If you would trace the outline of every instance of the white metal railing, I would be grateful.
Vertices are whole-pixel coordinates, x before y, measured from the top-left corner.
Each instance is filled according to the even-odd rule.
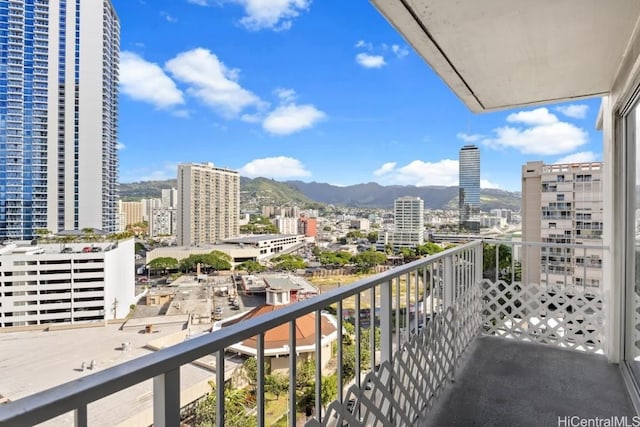
[[[157,426],[171,426],[180,424],[180,367],[208,355],[214,355],[216,360],[216,426],[225,426],[225,350],[241,341],[257,337],[257,367],[255,423],[265,426],[265,333],[275,327],[288,323],[290,349],[296,348],[296,319],[311,314],[315,315],[315,380],[310,425],[374,424],[409,425],[423,416],[454,373],[458,358],[479,332],[561,346],[582,351],[601,351],[603,338],[601,331],[602,303],[595,288],[577,286],[571,280],[551,286],[534,283],[522,284],[522,247],[535,249],[524,254],[540,260],[537,250],[543,247],[563,251],[568,257],[585,256],[587,252],[603,248],[577,245],[533,244],[478,240],[405,265],[261,316],[241,322],[33,395],[0,406],[0,426],[34,425],[73,410],[77,427],[89,423],[87,405],[109,395],[153,378],[153,423]],[[323,402],[321,314],[325,309],[336,309],[337,338],[334,352],[337,381],[337,399]],[[297,353],[293,351],[288,363],[288,423],[295,426],[301,398],[296,387]],[[353,338],[354,366],[349,371],[346,362],[347,344],[345,322],[350,322],[342,313],[353,311]],[[485,265],[492,257],[483,260],[483,248],[490,256],[492,246],[495,268]],[[597,329],[586,325],[595,316]],[[550,278],[541,267],[538,278]]]
[[[597,264],[591,265],[583,261],[593,256],[602,259],[606,247],[591,245],[493,241],[485,240],[485,244],[494,248],[495,265],[489,272],[485,267],[485,279],[481,285],[483,293],[483,333],[551,345],[574,350],[603,354],[605,341],[604,327],[605,309],[601,266]],[[563,257],[564,261],[560,270],[553,270],[554,262],[547,261],[549,256]],[[499,251],[506,252],[508,256],[501,256]]]

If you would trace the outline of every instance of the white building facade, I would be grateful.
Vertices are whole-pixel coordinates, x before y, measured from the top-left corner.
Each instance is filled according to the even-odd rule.
[[[134,287],[135,283],[134,268],[134,239],[115,242],[29,245],[10,244],[0,247],[0,328],[33,326],[47,324],[75,324],[101,322],[111,319],[122,319],[128,314],[130,305],[135,303]]]
[[[541,162],[528,162],[523,168],[522,188],[523,200],[523,241],[557,244],[575,244],[585,246],[602,246],[603,220],[604,209],[602,181],[603,167],[602,162],[546,165]],[[526,248],[526,257],[523,261],[523,273],[527,282],[553,285],[566,282],[568,275],[572,285],[600,288],[602,279],[602,262],[603,254],[601,249],[548,249],[542,245],[542,249]]]
[[[390,245],[397,249],[401,247],[415,247],[424,243],[425,228],[424,225],[424,203],[421,198],[408,196],[399,198],[394,201],[394,227],[384,232],[380,233],[376,245],[379,250],[383,250],[386,245]]]

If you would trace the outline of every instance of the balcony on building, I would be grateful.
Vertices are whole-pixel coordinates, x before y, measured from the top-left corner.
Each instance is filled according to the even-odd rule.
[[[302,419],[291,415],[300,411],[295,385],[296,357],[289,357],[288,425],[566,425],[583,420],[624,419],[630,424],[639,407],[640,301],[637,234],[637,181],[636,107],[640,90],[640,1],[603,2],[598,0],[486,1],[453,2],[449,0],[371,0],[374,5],[472,112],[484,112],[593,97],[603,97],[597,126],[602,130],[604,220],[601,245],[477,240],[258,317],[250,319],[62,385],[0,406],[0,425],[32,425],[58,417],[78,425],[109,425],[108,420],[96,419],[91,408],[107,404],[104,398],[141,382],[152,382],[153,425],[174,427],[187,417],[187,403],[180,387],[181,367],[205,356],[216,358],[216,384],[225,384],[225,351],[239,342],[255,337],[258,372],[254,415],[258,425],[265,425],[264,341],[268,330],[288,324],[290,349],[296,349],[296,319],[316,312],[316,348],[321,348],[321,314],[326,309],[341,314],[347,306],[354,310],[355,371],[353,377],[345,376],[345,318],[336,315],[338,338],[334,354],[339,385],[335,399],[322,400],[322,356],[316,359],[315,395]],[[584,279],[588,251],[601,251],[601,281],[595,286]],[[216,425],[225,426],[225,388],[220,386],[213,391],[217,398]],[[541,254],[533,271],[527,263],[526,253]]]

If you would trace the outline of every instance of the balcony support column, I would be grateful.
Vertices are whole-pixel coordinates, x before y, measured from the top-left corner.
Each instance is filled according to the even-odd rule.
[[[392,314],[392,291],[391,280],[381,283],[380,288],[381,295],[380,296],[380,302],[381,308],[380,312],[381,348],[381,358],[380,363],[387,361],[391,362],[392,353],[393,331],[392,323],[393,319]]]
[[[168,371],[153,378],[153,410],[154,426],[164,427],[171,426],[175,426],[180,424],[180,373],[178,368]]]

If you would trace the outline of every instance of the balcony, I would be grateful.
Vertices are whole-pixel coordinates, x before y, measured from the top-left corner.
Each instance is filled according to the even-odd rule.
[[[274,328],[289,331],[287,348],[297,348],[299,354],[285,358],[289,379],[287,406],[289,425],[327,426],[345,425],[468,425],[471,421],[499,425],[540,425],[541,421],[556,425],[559,416],[595,417],[632,416],[634,412],[617,365],[609,364],[605,356],[604,305],[602,289],[565,284],[545,285],[518,282],[524,269],[519,255],[537,244],[490,241],[474,241],[272,312],[240,322],[36,394],[0,406],[0,425],[32,425],[61,416],[53,424],[69,425],[73,417],[76,425],[111,425],[116,421],[103,418],[117,409],[105,397],[144,382],[152,382],[153,417],[140,424],[173,425],[189,421],[189,410],[183,409],[195,404],[181,393],[181,369],[204,357],[215,370],[214,384],[223,384],[230,378],[224,363],[231,364],[230,348],[247,339],[256,344],[257,371],[255,401],[245,407],[247,415],[259,425],[265,425],[265,361],[270,349],[265,347],[265,335]],[[296,344],[297,319],[314,313],[315,380],[310,400],[305,405],[295,380],[302,356]],[[344,314],[349,306],[355,316],[335,315],[337,338],[332,353],[318,351],[326,344],[321,333],[324,309]],[[215,425],[225,425],[225,397],[228,387],[214,387],[216,399]],[[322,374],[327,374],[327,366],[334,366],[338,385],[335,398],[327,399]],[[355,366],[348,367],[347,344],[352,339]],[[545,245],[545,247],[567,252],[571,245]],[[352,323],[353,334],[347,333],[346,323]],[[580,245],[583,250],[607,249]]]

